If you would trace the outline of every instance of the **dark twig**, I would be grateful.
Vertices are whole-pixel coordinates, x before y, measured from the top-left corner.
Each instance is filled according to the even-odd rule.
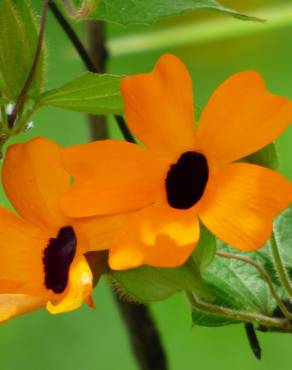
[[[55,17],[74,46],[76,50],[83,62],[86,67],[86,69],[92,72],[96,72],[99,73],[102,71],[97,70],[97,66],[93,63],[85,48],[81,42],[75,31],[73,29],[60,10],[53,0],[49,0],[49,6],[51,11]]]
[[[104,73],[106,68],[107,54],[105,50],[105,36],[104,23],[102,22],[88,21],[86,25],[86,29],[88,49],[88,54],[89,58],[86,59],[91,60],[94,65],[95,71],[99,71],[99,73]],[[88,115],[90,135],[92,140],[102,140],[108,138],[109,131],[108,126],[106,120],[106,116],[102,115]]]
[[[49,0],[44,0],[44,3],[41,18],[40,27],[37,44],[34,57],[31,68],[24,85],[12,112],[8,117],[8,122],[9,128],[12,128],[17,117],[18,113],[22,111],[25,100],[31,86],[37,68],[41,53],[44,34],[46,22],[48,6]]]
[[[131,133],[127,125],[122,116],[116,115],[115,118],[119,126],[119,128],[122,134],[126,141],[133,143],[137,142],[135,140],[135,139]]]
[[[52,12],[72,43],[87,69],[92,72],[99,73],[101,72],[92,60],[87,51],[81,42],[78,36],[69,23],[57,6],[53,0],[49,0],[49,5]],[[114,116],[125,139],[130,142],[134,143],[135,140],[128,128],[125,122],[123,117],[119,115]],[[103,52],[106,57],[105,49]]]

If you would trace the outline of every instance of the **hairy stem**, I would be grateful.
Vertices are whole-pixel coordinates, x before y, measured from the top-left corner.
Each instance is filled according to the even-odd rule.
[[[273,233],[270,240],[270,244],[274,261],[274,264],[280,280],[289,297],[292,297],[292,289],[287,272],[284,266],[279,249],[276,238],[275,239],[275,234]]]
[[[25,101],[27,95],[31,86],[39,61],[41,54],[43,40],[46,22],[49,0],[44,0],[43,8],[41,18],[39,34],[37,44],[33,61],[31,68],[24,85],[11,114],[8,118],[8,124],[10,128],[12,128],[16,119],[18,114],[22,111]]]
[[[269,275],[265,269],[258,263],[254,260],[250,259],[250,258],[234,254],[225,252],[217,252],[216,254],[221,257],[226,258],[238,260],[251,265],[255,267],[259,272],[267,284],[279,308],[283,314],[286,319],[291,320],[292,316],[289,312],[286,307],[283,303],[280,296],[278,294]]]

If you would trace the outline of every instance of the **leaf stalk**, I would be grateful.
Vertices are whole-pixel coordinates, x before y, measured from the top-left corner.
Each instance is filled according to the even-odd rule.
[[[193,308],[208,314],[231,319],[238,322],[255,323],[264,327],[270,328],[274,328],[287,332],[292,332],[292,325],[288,319],[284,318],[275,318],[271,317],[258,313],[240,310],[233,309],[221,306],[216,305],[202,300],[197,296],[195,292],[186,292],[187,298]]]

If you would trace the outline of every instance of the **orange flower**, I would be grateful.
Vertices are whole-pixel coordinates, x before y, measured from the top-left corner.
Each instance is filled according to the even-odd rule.
[[[241,72],[232,76],[216,90],[201,116],[198,128],[195,128],[191,78],[187,70],[178,58],[172,55],[163,55],[152,72],[124,78],[121,85],[128,125],[147,148],[125,142],[115,141],[103,141],[66,148],[64,154],[64,165],[75,178],[73,186],[62,198],[64,212],[73,217],[83,217],[95,215],[107,215],[133,211],[126,219],[115,236],[110,246],[110,266],[114,269],[127,269],[144,264],[169,267],[180,265],[189,257],[199,238],[199,219],[219,238],[238,249],[246,251],[254,250],[263,246],[270,236],[274,217],[290,204],[292,197],[291,183],[274,171],[256,165],[234,162],[262,148],[278,137],[289,124],[292,118],[292,102],[286,98],[272,95],[267,91],[261,77],[254,71]]]
[[[6,193],[12,204],[19,213],[20,217],[8,210],[0,207],[0,322],[15,316],[45,306],[52,313],[64,312],[78,308],[82,303],[84,299],[89,300],[92,289],[92,273],[83,254],[90,250],[104,249],[115,226],[116,218],[100,217],[79,220],[66,217],[62,212],[59,206],[59,198],[70,187],[70,176],[63,168],[61,162],[61,151],[58,145],[46,139],[38,138],[27,143],[10,146],[5,159],[2,173],[3,183]]]

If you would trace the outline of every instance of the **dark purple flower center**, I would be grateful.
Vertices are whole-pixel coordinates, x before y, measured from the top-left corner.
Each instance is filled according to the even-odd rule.
[[[209,170],[207,160],[203,154],[196,152],[190,151],[183,153],[176,163],[171,165],[165,181],[166,185],[167,199],[170,206],[177,209],[188,209],[195,205],[199,201],[203,194],[209,177]]]
[[[73,228],[71,226],[67,226],[60,229],[56,238],[52,238],[50,239],[46,248],[44,251],[43,260],[45,276],[45,284],[46,288],[51,290],[55,293],[62,293],[65,289],[67,285],[69,273],[70,266],[74,258],[76,251],[77,242],[76,235]]]

